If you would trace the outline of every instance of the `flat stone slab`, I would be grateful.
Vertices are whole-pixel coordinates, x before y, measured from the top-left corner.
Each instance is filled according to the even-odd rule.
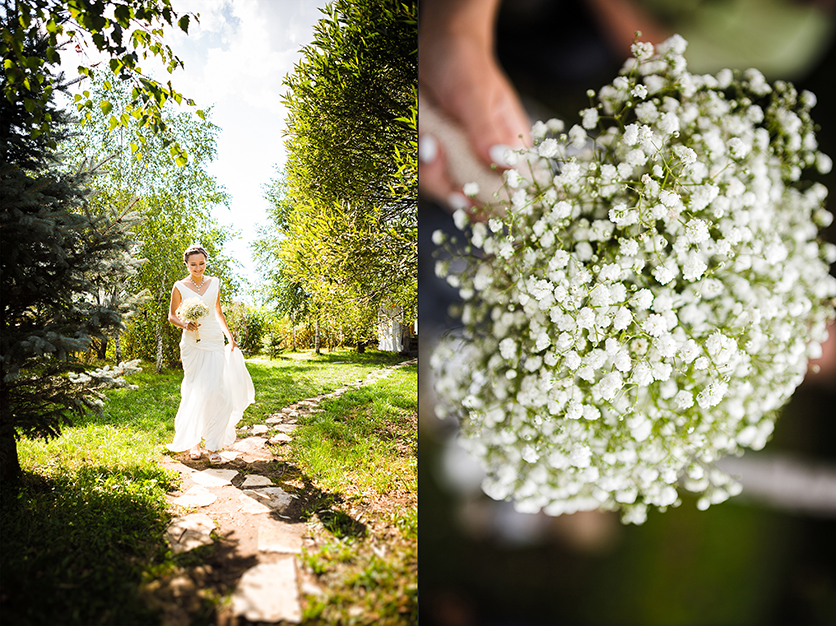
[[[285,433],[291,433],[295,432],[298,428],[298,424],[280,424],[273,426],[273,430]]]
[[[262,434],[266,433],[269,429],[265,424],[257,424],[252,427],[252,432],[256,435]]]
[[[262,521],[258,529],[258,550],[264,552],[289,553],[297,554],[301,552],[302,542],[301,536],[295,531],[291,525],[268,518]]]
[[[267,440],[264,438],[254,436],[242,439],[238,441],[233,445],[233,449],[242,452],[248,452],[263,448]]]
[[[228,461],[230,461],[234,460],[240,455],[238,452],[232,451],[223,451],[218,454]]]
[[[190,476],[193,481],[205,487],[218,487],[231,484],[231,480],[239,473],[235,470],[229,470],[210,468],[200,472],[196,472]]]
[[[275,414],[277,415],[273,415],[264,421],[268,424],[273,424],[280,423],[284,421],[284,419],[283,415],[281,415]]]
[[[232,611],[237,616],[242,616],[252,622],[277,622],[282,620],[293,623],[301,623],[301,609],[298,596],[296,571],[294,559],[283,559],[274,563],[262,563],[244,573],[232,598]]]
[[[256,490],[247,490],[243,493],[258,502],[263,504],[274,510],[281,512],[293,502],[293,496],[278,487],[267,487]]]
[[[285,433],[278,433],[269,440],[272,444],[286,443],[291,441],[292,437]]]
[[[262,487],[273,486],[272,481],[267,477],[255,474],[250,474],[252,475],[247,475],[241,487],[242,489],[247,488]]]
[[[185,507],[196,506],[200,507],[209,505],[213,503],[217,500],[217,496],[198,484],[195,484],[180,496],[169,498],[170,502]]]
[[[196,513],[177,518],[171,523],[166,531],[166,538],[174,553],[182,553],[204,545],[212,544],[211,532],[215,529],[213,520],[207,515],[203,513]]]
[[[250,514],[255,514],[268,513],[272,510],[265,504],[256,500],[248,494],[256,492],[248,491],[245,493],[239,493],[239,499],[242,506],[241,510],[245,513]]]

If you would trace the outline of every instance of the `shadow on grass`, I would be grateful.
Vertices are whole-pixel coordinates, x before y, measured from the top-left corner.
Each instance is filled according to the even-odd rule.
[[[3,567],[0,576],[0,606],[5,624],[94,624],[144,625],[158,623],[158,617],[140,598],[138,588],[146,565],[165,559],[167,549],[162,538],[169,519],[163,494],[171,479],[160,467],[158,472],[144,468],[123,468],[115,471],[108,468],[84,466],[76,474],[49,478],[31,474],[24,474],[19,490],[15,492],[5,489],[0,500],[0,519]]]

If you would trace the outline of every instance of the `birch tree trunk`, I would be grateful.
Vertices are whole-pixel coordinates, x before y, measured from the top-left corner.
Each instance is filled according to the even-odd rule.
[[[158,374],[161,372],[163,355],[163,336],[161,326],[158,320],[155,326],[156,342],[156,373]]]
[[[315,338],[314,345],[316,354],[321,354],[321,345],[320,326],[320,322],[317,317],[315,328]]]
[[[162,368],[163,350],[163,339],[162,324],[158,315],[155,326],[156,344],[156,373],[159,374]],[[167,271],[164,271],[160,287],[160,290],[157,301],[159,304],[164,303],[164,297],[166,292],[165,288],[167,283]]]

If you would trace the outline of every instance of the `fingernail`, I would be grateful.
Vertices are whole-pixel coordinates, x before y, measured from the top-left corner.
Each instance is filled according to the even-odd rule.
[[[492,162],[502,167],[508,167],[510,164],[507,158],[507,152],[512,149],[510,146],[503,144],[495,144],[489,150],[489,155]]]
[[[418,154],[420,162],[425,163],[430,163],[434,161],[438,154],[438,142],[436,138],[429,134],[420,135],[418,147]]]
[[[471,204],[467,197],[460,193],[456,192],[448,195],[447,198],[447,202],[450,207],[455,210],[461,209],[466,211],[470,208]]]

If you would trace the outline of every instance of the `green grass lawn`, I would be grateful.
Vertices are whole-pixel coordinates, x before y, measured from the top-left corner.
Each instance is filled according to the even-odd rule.
[[[296,445],[291,450],[290,459],[311,476],[315,476],[318,488],[343,495],[344,502],[337,508],[328,500],[318,503],[325,541],[317,550],[305,553],[304,562],[327,592],[327,600],[310,599],[304,610],[306,622],[338,625],[352,622],[352,611],[360,608],[367,624],[417,624],[417,365],[396,370],[381,381],[346,393],[321,405],[323,411],[302,418]],[[358,530],[355,524],[339,524],[350,520],[350,511],[363,511],[363,527]]]
[[[154,374],[152,364],[145,363],[144,372],[129,378],[139,389],[112,390],[102,416],[88,415],[52,441],[19,441],[18,450],[25,477],[18,493],[3,492],[0,513],[2,533],[2,570],[0,574],[0,606],[5,624],[153,624],[159,621],[144,603],[137,589],[158,571],[180,567],[194,557],[190,554],[175,556],[168,549],[162,537],[170,519],[164,494],[176,487],[176,478],[157,463],[172,438],[182,372],[175,370]],[[414,494],[415,462],[402,459],[385,427],[386,416],[400,415],[401,438],[411,435],[413,448],[418,434],[405,428],[410,410],[417,414],[416,372],[414,366],[393,375],[391,389],[366,395],[361,389],[351,402],[343,395],[339,409],[330,407],[310,424],[303,424],[289,452],[314,484],[323,489],[340,489],[324,458],[344,467],[356,466],[355,480],[365,489],[411,489]],[[276,359],[252,359],[247,362],[256,390],[256,403],[247,409],[241,424],[262,423],[266,416],[298,400],[324,393],[401,359],[392,354],[371,351],[361,355],[351,351],[339,350],[321,355],[305,352],[284,354]],[[317,435],[309,435],[327,415],[336,416],[335,411],[350,414],[355,427],[341,436],[338,430],[331,431],[328,450],[308,451],[309,446],[319,445]],[[359,463],[353,449],[371,437],[370,433],[379,433],[380,446],[364,449],[368,462]],[[408,514],[393,517],[390,522],[404,531],[398,534],[406,537],[413,533]],[[369,475],[377,473],[391,474],[384,481]],[[385,463],[389,449],[392,468]]]

